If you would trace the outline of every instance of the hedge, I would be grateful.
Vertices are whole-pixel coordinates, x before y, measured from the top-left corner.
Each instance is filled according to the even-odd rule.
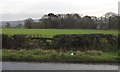
[[[73,50],[100,50],[107,51],[112,50],[110,51],[117,50],[118,50],[118,37],[117,35],[105,34],[64,34],[60,35],[57,35],[53,37],[54,39],[54,45],[56,49],[56,47],[59,48],[63,48],[67,50],[70,50],[68,49]]]
[[[69,50],[95,50],[110,51],[114,51],[118,50],[118,45],[120,44],[120,40],[119,39],[120,35],[104,34],[62,34],[53,36],[53,38],[45,38],[40,36],[42,35],[35,36],[37,35],[31,35],[33,36],[27,35],[18,34],[14,35],[10,35],[2,34],[2,47],[6,49],[34,49],[38,48],[45,49],[54,49]]]

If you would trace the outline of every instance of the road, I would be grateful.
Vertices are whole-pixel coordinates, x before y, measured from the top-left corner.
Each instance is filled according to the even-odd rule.
[[[5,70],[118,70],[118,65],[103,64],[81,64],[67,63],[33,63],[19,62],[3,62],[2,65],[2,69]]]

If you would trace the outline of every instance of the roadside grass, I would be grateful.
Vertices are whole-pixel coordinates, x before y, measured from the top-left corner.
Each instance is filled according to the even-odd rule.
[[[109,62],[107,63],[111,62],[109,63],[113,62],[117,63],[118,61],[118,53],[116,52],[109,52],[93,51],[84,51],[86,52],[80,51],[72,51],[62,52],[58,51],[60,52],[53,50],[43,50],[39,49],[33,50],[15,50],[3,49],[2,53],[2,57],[3,61],[20,61],[24,62],[25,61],[44,62],[62,62],[75,63],[79,63],[86,62],[84,63],[91,62],[89,63],[93,62],[92,63],[96,62],[99,63],[104,62],[102,63],[106,62],[104,63]],[[73,55],[70,54],[73,53]]]
[[[2,28],[2,33],[7,34],[13,35],[14,34],[22,34],[35,35],[41,35],[45,37],[53,37],[54,35],[63,34],[95,34],[99,33],[104,34],[118,34],[118,31],[116,30],[105,30],[91,29],[32,29],[18,28]]]

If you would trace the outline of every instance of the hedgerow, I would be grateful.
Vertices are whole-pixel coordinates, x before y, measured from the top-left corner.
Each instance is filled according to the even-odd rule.
[[[37,36],[35,35],[31,36],[33,35],[21,35],[23,34],[10,35],[2,34],[2,47],[6,49],[34,49],[38,48],[43,49],[55,49],[66,50],[64,51],[69,50],[79,50],[83,51],[88,50],[95,50],[110,51],[117,51],[119,46],[118,46],[119,44],[117,43],[120,43],[119,38],[120,35],[104,34],[62,34],[53,36],[53,38],[45,38],[40,36],[42,35]]]

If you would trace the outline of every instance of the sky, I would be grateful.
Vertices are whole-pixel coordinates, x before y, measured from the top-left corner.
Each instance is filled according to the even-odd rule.
[[[95,16],[99,17],[104,15],[105,13],[109,12],[113,12],[118,13],[118,4],[119,0],[0,0],[0,18],[1,16],[0,20],[4,20],[8,21],[13,20],[22,20],[28,18],[39,19],[45,14],[51,13],[60,14],[73,13],[77,13],[84,16],[85,15]]]

